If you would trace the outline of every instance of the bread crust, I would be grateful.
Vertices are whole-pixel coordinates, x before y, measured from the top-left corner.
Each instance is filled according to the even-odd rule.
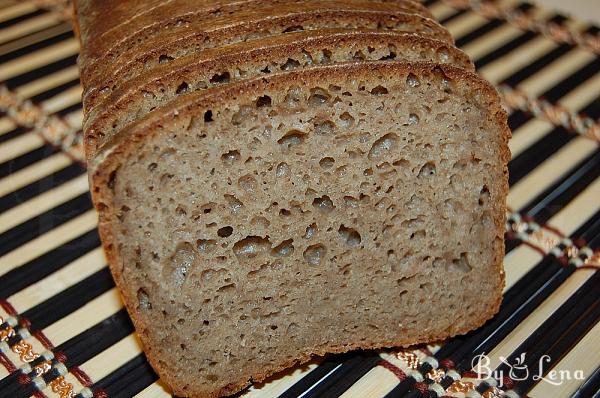
[[[236,14],[228,18],[219,18],[202,25],[201,29],[195,27],[165,34],[154,40],[150,40],[121,55],[112,62],[107,62],[110,66],[110,70],[105,70],[87,57],[82,57],[80,65],[81,77],[85,90],[86,102],[83,109],[87,112],[96,102],[93,98],[106,87],[112,87],[141,73],[141,69],[155,67],[158,63],[161,56],[166,58],[184,51],[196,52],[207,49],[211,43],[224,44],[229,40],[243,39],[247,34],[255,38],[258,32],[281,31],[288,27],[319,23],[329,27],[339,27],[345,25],[362,27],[368,24],[385,27],[392,23],[405,25],[406,29],[398,29],[417,33],[453,44],[452,38],[446,29],[433,20],[416,14],[407,13],[387,3],[375,3],[359,0],[349,3],[325,2],[309,6],[297,4]],[[263,37],[270,34],[261,33]]]
[[[187,80],[187,76],[211,76],[226,70],[233,70],[254,65],[270,64],[273,59],[284,59],[303,50],[313,51],[328,48],[356,47],[372,45],[384,45],[393,44],[398,49],[400,60],[405,49],[414,49],[418,52],[427,51],[432,54],[430,61],[436,61],[434,55],[439,51],[447,52],[449,60],[454,60],[457,66],[474,71],[474,66],[466,54],[445,42],[412,34],[390,31],[334,29],[334,30],[304,31],[266,38],[261,40],[245,42],[205,51],[197,55],[181,58],[165,65],[161,65],[131,80],[108,96],[89,113],[84,121],[85,143],[85,152],[88,159],[94,155],[98,147],[105,140],[106,134],[102,133],[114,122],[115,116],[132,110],[131,105],[142,97],[144,92],[156,92],[168,86]]]
[[[120,167],[122,159],[135,152],[138,145],[150,139],[160,131],[157,127],[170,120],[176,121],[183,116],[225,102],[222,98],[233,98],[235,102],[245,101],[256,97],[259,91],[284,89],[294,84],[306,85],[324,81],[334,81],[342,76],[360,79],[375,74],[383,79],[404,76],[412,73],[418,76],[433,76],[440,72],[458,83],[462,90],[461,94],[473,96],[496,122],[502,131],[499,151],[504,167],[504,179],[498,182],[499,196],[505,198],[508,191],[508,178],[507,165],[510,155],[507,143],[510,136],[506,112],[502,109],[498,94],[491,85],[473,73],[457,67],[424,62],[416,63],[394,62],[364,62],[344,65],[323,66],[292,73],[287,72],[199,92],[177,99],[159,113],[153,113],[130,127],[128,133],[119,135],[104,146],[103,150],[90,165],[89,171],[92,196],[99,215],[99,230],[111,270],[122,293],[129,313],[139,334],[150,362],[164,380],[173,388],[175,393],[187,396],[211,398],[236,392],[248,385],[249,380],[237,380],[214,391],[195,390],[183,388],[177,375],[170,372],[154,354],[154,343],[145,332],[148,327],[134,310],[136,298],[127,288],[122,276],[122,265],[111,226],[114,221],[110,211],[112,204],[111,192],[109,188],[111,176]],[[493,271],[489,277],[498,281],[497,290],[489,293],[490,302],[487,310],[465,327],[431,334],[419,339],[402,336],[394,341],[354,343],[346,345],[333,345],[313,348],[301,353],[292,361],[276,364],[253,377],[253,381],[262,381],[267,377],[294,364],[306,362],[311,356],[345,352],[355,349],[371,349],[385,347],[397,347],[444,339],[452,335],[463,334],[481,325],[499,310],[504,282],[504,273],[502,269],[504,250],[503,232],[506,207],[503,201],[497,204],[493,219],[496,230]]]
[[[263,5],[265,0],[205,0],[200,3],[188,0],[146,0],[142,2],[134,0],[105,0],[101,1],[87,0],[77,0],[73,2],[75,11],[74,15],[82,26],[85,33],[82,39],[83,48],[82,55],[86,62],[95,62],[132,45],[138,37],[145,37],[165,30],[174,26],[179,27],[199,21],[215,17],[221,13],[230,14],[236,11]],[[389,2],[397,5],[408,12],[413,12],[429,18],[433,18],[429,10],[421,4],[412,0],[374,0],[381,2]],[[298,2],[304,0],[270,0],[268,4],[275,5]],[[111,25],[105,22],[110,17]]]

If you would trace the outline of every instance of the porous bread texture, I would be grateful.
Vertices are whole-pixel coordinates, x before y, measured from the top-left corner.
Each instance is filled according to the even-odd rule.
[[[124,9],[117,9],[118,18],[111,29],[104,31],[107,27],[106,21],[99,22],[89,21],[88,25],[95,26],[95,31],[85,35],[85,45],[81,55],[96,73],[104,73],[107,66],[111,64],[114,59],[135,46],[152,39],[157,35],[167,32],[178,31],[217,18],[227,17],[238,11],[265,6],[265,0],[205,0],[200,3],[187,0],[163,1],[144,1],[144,12],[140,12],[135,8],[140,1],[136,0],[134,4],[130,4]],[[376,2],[386,2],[395,4],[398,10],[402,10],[409,13],[415,13],[429,18],[433,17],[429,10],[420,3],[410,0],[372,0]],[[95,11],[95,15],[109,13],[113,21],[116,7],[122,8],[127,1],[119,0],[119,5],[108,4],[107,10]],[[274,6],[293,3],[309,3],[321,0],[269,0],[267,5]],[[89,3],[89,1],[79,0],[74,3]],[[89,11],[84,8],[82,11],[86,17]]]
[[[233,393],[284,368],[308,360],[310,356],[355,349],[400,346],[441,339],[469,331],[491,317],[499,307],[503,282],[502,261],[508,153],[506,115],[493,88],[470,72],[452,66],[427,63],[367,63],[327,66],[282,73],[191,94],[136,123],[126,135],[117,135],[107,149],[90,165],[93,198],[100,215],[99,229],[112,271],[152,365],[178,396],[213,397]]]
[[[206,51],[199,54],[181,58],[166,65],[159,66],[131,80],[113,93],[91,111],[84,121],[85,141],[85,151],[88,158],[92,157],[103,142],[121,131],[126,125],[169,102],[175,97],[214,86],[251,78],[284,70],[293,70],[317,65],[362,60],[384,60],[429,61],[443,63],[451,63],[473,71],[473,65],[466,54],[445,42],[405,33],[368,30],[356,30],[336,29],[334,30],[304,31],[236,44]]]
[[[87,112],[106,96],[112,87],[113,91],[117,86],[162,63],[167,63],[177,58],[224,45],[272,36],[292,31],[334,28],[354,28],[390,30],[415,33],[452,43],[451,37],[447,30],[433,20],[414,14],[408,14],[395,10],[392,4],[366,2],[361,10],[361,2],[353,3],[324,1],[314,6],[299,5],[274,8],[260,12],[255,11],[239,12],[228,18],[216,19],[198,29],[162,35],[156,40],[145,43],[132,51],[124,53],[111,64],[110,73],[93,74],[87,70],[87,62],[81,64],[85,90],[83,95],[84,109]]]

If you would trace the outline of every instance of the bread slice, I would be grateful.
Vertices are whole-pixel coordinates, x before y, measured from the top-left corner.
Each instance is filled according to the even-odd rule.
[[[415,33],[452,43],[451,37],[447,30],[433,20],[414,14],[408,14],[395,10],[392,4],[356,0],[343,2],[335,1],[321,1],[315,5],[299,4],[270,8],[259,11],[240,12],[229,18],[215,19],[199,28],[185,30],[163,35],[156,39],[127,52],[110,64],[110,71],[97,70],[85,60],[80,66],[84,85],[85,110],[89,111],[99,101],[96,97],[104,95],[124,82],[162,63],[167,63],[177,58],[202,51],[207,49],[243,41],[267,37],[291,31],[333,28],[357,28],[390,30]]]
[[[254,8],[264,8],[265,0],[205,0],[201,2],[193,2],[189,0],[176,0],[170,1],[162,0],[128,1],[119,0],[117,4],[110,0],[102,2],[108,3],[106,8],[95,9],[93,13],[89,10],[90,0],[78,0],[82,5],[80,16],[82,25],[92,27],[92,32],[86,34],[82,54],[87,63],[93,64],[93,69],[104,68],[111,63],[124,52],[132,49],[135,45],[153,39],[156,35],[179,30],[207,22],[214,18],[230,17],[233,13]],[[429,10],[420,3],[410,0],[371,0],[375,2],[387,2],[395,5],[398,11],[417,14],[430,18],[434,18]],[[316,2],[321,0],[269,0],[267,5],[273,7],[287,4]],[[115,21],[115,13],[117,18],[113,27],[107,30],[106,18]],[[146,8],[142,12],[137,8],[141,4],[145,4]],[[130,3],[127,8],[123,9],[123,3]]]
[[[94,155],[98,147],[128,124],[153,110],[166,104],[174,98],[187,93],[283,70],[291,70],[322,64],[345,62],[356,60],[383,60],[428,61],[453,64],[471,70],[475,68],[465,53],[444,42],[411,34],[387,31],[332,29],[330,30],[303,31],[240,43],[206,51],[196,55],[181,58],[166,65],[162,65],[129,81],[109,96],[87,115],[84,125],[86,154],[88,158]]]
[[[89,166],[93,198],[100,215],[99,229],[109,263],[152,365],[178,396],[213,397],[233,393],[288,366],[307,361],[311,356],[354,349],[401,346],[446,338],[476,328],[498,311],[504,279],[502,268],[509,129],[495,89],[471,72],[449,65],[387,61],[325,66],[296,70],[217,87],[180,97],[136,123],[126,134],[117,134]]]

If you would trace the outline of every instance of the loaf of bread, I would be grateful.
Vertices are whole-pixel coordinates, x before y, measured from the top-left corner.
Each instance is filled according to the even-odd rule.
[[[222,17],[237,21],[252,15],[252,27],[266,26],[286,6],[303,8],[303,31],[235,34],[210,36],[196,25],[194,1],[152,1],[105,30],[115,39],[112,48],[126,49],[94,76],[83,77],[86,93],[97,92],[84,118],[91,191],[99,216],[99,230],[110,267],[152,366],[177,395],[189,397],[217,397],[233,393],[312,356],[361,349],[402,346],[433,341],[468,332],[489,319],[499,308],[504,280],[502,266],[509,130],[496,90],[474,73],[471,61],[452,45],[448,35],[427,35],[428,18],[409,2],[362,2],[366,11],[348,10],[348,2],[274,2],[269,14],[266,5],[247,1],[218,3],[245,4],[242,10],[233,8]],[[153,45],[174,51],[167,62],[144,64],[134,73],[115,77],[127,60],[143,59]],[[182,44],[176,33],[153,34],[157,25],[179,33],[194,29],[211,44],[201,48]],[[95,9],[86,0],[78,0],[77,13],[82,44],[94,40],[84,22]],[[168,4],[176,2],[180,15],[193,15],[182,29],[172,25],[171,15],[147,17]],[[148,42],[128,44],[116,34],[122,25],[124,32],[143,32]],[[373,12],[382,21],[404,15],[402,30],[370,23]],[[317,27],[313,6],[331,19]],[[368,11],[397,3],[404,11]],[[352,24],[337,23],[345,18],[351,14]],[[82,55],[83,71],[89,60]]]

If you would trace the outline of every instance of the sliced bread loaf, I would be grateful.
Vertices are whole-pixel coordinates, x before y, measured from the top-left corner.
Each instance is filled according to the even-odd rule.
[[[159,66],[129,81],[115,91],[91,111],[84,122],[86,155],[90,158],[94,156],[98,147],[128,124],[151,111],[168,103],[175,97],[221,84],[225,84],[285,70],[292,70],[318,65],[363,60],[389,60],[428,61],[453,64],[473,71],[473,65],[466,54],[444,42],[411,34],[387,31],[332,29],[330,30],[303,31],[235,44],[204,51],[199,54],[180,58],[168,64]]]
[[[90,66],[90,70],[98,71],[103,70],[125,51],[129,51],[135,46],[171,31],[177,31],[209,21],[216,18],[229,17],[238,11],[269,6],[277,6],[295,3],[306,3],[315,2],[321,0],[271,0],[267,3],[263,0],[205,0],[201,2],[186,0],[162,0],[139,2],[126,1],[121,0],[116,4],[110,0],[104,2],[108,3],[108,7],[96,9],[94,13],[88,13],[90,0],[78,0],[83,4],[81,12],[82,25],[94,27],[94,31],[86,34],[82,56]],[[376,2],[387,2],[395,5],[397,10],[409,13],[416,13],[425,17],[433,18],[428,9],[418,2],[410,0],[372,0]],[[106,31],[108,25],[105,20],[97,24],[98,18],[109,18],[115,25]],[[137,6],[146,3],[146,8],[141,13]],[[129,3],[128,8],[123,9],[123,3]]]
[[[100,215],[99,227],[108,261],[152,365],[178,396],[211,397],[232,393],[279,370],[317,355],[354,349],[409,345],[464,333],[482,324],[498,310],[503,283],[502,259],[508,152],[506,115],[493,88],[472,73],[448,64],[364,61],[360,63],[300,69],[190,93],[153,112],[110,141],[89,166],[93,198]]]
[[[333,28],[357,28],[390,30],[415,33],[452,43],[452,39],[446,29],[432,20],[418,15],[395,11],[393,5],[386,3],[365,2],[358,0],[354,3],[348,2],[324,1],[310,5],[297,4],[256,11],[240,12],[229,18],[216,19],[198,28],[167,34],[124,53],[110,65],[110,69],[104,73],[91,73],[87,62],[82,62],[82,77],[85,89],[84,96],[84,109],[88,111],[104,96],[124,82],[162,63],[167,63],[177,58],[208,49],[238,42],[272,36],[291,31]]]

